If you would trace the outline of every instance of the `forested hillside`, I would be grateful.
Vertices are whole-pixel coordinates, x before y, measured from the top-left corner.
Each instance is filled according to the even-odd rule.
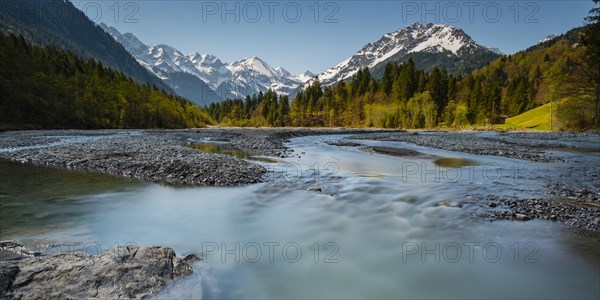
[[[589,47],[582,46],[582,36],[591,29],[591,26],[575,29],[552,40],[513,55],[503,56],[483,67],[464,76],[456,76],[436,67],[430,72],[421,71],[412,60],[400,65],[390,63],[386,65],[381,81],[375,79],[368,68],[360,70],[351,81],[342,81],[333,86],[323,87],[317,79],[296,97],[289,105],[272,92],[256,95],[245,100],[232,100],[210,106],[209,110],[213,118],[225,124],[243,125],[296,126],[334,126],[405,128],[457,127],[475,125],[489,125],[503,117],[515,116],[550,101],[556,101],[559,127],[567,129],[584,129],[594,127],[595,111],[593,97],[594,90],[585,86],[594,87],[584,77],[587,67],[585,60]]]
[[[100,27],[95,24],[81,11],[69,1],[59,0],[45,0],[41,1],[23,0],[1,0],[0,5],[0,32],[22,35],[28,42],[43,46],[50,45],[69,51],[84,59],[94,59],[113,69],[121,71],[141,83],[154,85],[167,91],[172,90],[157,77],[152,74],[139,64],[125,49]],[[85,7],[85,3],[80,3]]]
[[[182,98],[168,94],[154,87],[139,84],[123,73],[112,70],[93,60],[86,61],[69,52],[50,46],[42,47],[31,45],[21,36],[0,34],[0,129],[48,128],[179,128],[203,126],[210,121],[210,117],[196,106]]]
[[[581,40],[583,33],[590,28],[586,27],[572,30],[556,38],[510,56],[504,56],[492,62],[485,67],[470,74],[459,84],[458,96],[454,98],[445,116],[447,122],[457,122],[462,124],[461,120],[453,119],[451,113],[451,105],[467,107],[469,112],[468,121],[472,123],[480,123],[490,117],[490,113],[494,111],[513,117],[543,104],[553,101],[556,105],[558,113],[566,127],[587,127],[566,124],[568,116],[561,115],[560,105],[566,105],[571,101],[585,96],[569,87],[573,81],[585,82],[581,75],[587,67],[584,62],[587,48],[582,45]],[[499,88],[500,95],[490,95],[489,92]],[[582,117],[588,120],[593,120],[593,116]],[[593,109],[587,109],[593,114]]]

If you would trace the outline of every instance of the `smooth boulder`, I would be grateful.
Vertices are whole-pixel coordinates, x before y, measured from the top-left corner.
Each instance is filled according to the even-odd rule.
[[[2,262],[0,277],[0,298],[31,299],[64,298],[145,298],[155,295],[169,282],[178,277],[191,274],[192,270],[191,263],[199,258],[194,255],[183,258],[177,257],[173,249],[165,247],[149,247],[127,246],[107,250],[95,255],[79,252],[61,253],[47,256],[29,257],[16,261]]]

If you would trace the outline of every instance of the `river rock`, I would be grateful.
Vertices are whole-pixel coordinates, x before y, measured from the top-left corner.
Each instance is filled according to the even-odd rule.
[[[183,259],[176,256],[173,249],[165,247],[147,247],[127,246],[110,249],[95,255],[79,252],[62,253],[46,256],[25,258],[19,261],[3,262],[0,268],[0,298],[31,299],[64,298],[142,298],[155,295],[169,282],[180,276],[188,275],[192,272],[191,262],[196,259]]]

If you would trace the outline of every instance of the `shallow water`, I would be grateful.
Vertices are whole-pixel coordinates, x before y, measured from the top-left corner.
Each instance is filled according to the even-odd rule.
[[[223,154],[245,159],[264,162],[267,163],[274,163],[279,162],[279,160],[267,157],[252,154],[242,150],[237,149],[227,145],[226,143],[208,142],[203,142],[199,143],[193,143],[188,146],[192,148],[203,152],[217,154]]]
[[[203,256],[206,261],[196,264],[194,274],[171,285],[159,297],[172,298],[529,298],[594,298],[600,294],[598,246],[580,238],[562,225],[541,221],[488,223],[469,217],[481,204],[477,195],[494,194],[513,196],[534,196],[544,192],[544,177],[560,174],[561,164],[535,164],[520,160],[464,154],[399,143],[360,141],[370,146],[393,146],[411,149],[434,156],[478,162],[474,164],[441,168],[434,160],[366,153],[354,147],[338,147],[325,144],[330,136],[293,139],[294,156],[281,163],[265,164],[272,172],[268,182],[249,186],[221,188],[205,187],[174,187],[126,181],[102,175],[51,169],[0,162],[1,238],[39,241],[78,242],[80,249],[91,252],[128,243],[171,246],[180,254],[193,252]]]

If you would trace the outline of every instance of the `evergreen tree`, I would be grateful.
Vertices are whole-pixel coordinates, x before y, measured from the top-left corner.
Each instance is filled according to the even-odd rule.
[[[277,111],[277,115],[278,117],[277,122],[277,126],[281,126],[282,127],[288,125],[289,121],[289,115],[290,111],[289,104],[289,100],[288,96],[281,96],[278,106]]]
[[[409,99],[414,95],[418,88],[418,84],[415,71],[415,64],[411,57],[408,62],[404,65],[398,77],[399,83],[399,99],[404,102],[405,102]]]
[[[392,87],[393,83],[396,78],[397,69],[397,65],[393,63],[388,63],[390,64],[386,64],[382,80],[380,86],[381,91],[386,95],[388,96],[390,95],[392,91]]]
[[[427,84],[426,89],[430,94],[434,102],[438,108],[440,113],[447,104],[448,90],[448,80],[446,71],[444,69],[443,71],[435,67],[431,73]]]

